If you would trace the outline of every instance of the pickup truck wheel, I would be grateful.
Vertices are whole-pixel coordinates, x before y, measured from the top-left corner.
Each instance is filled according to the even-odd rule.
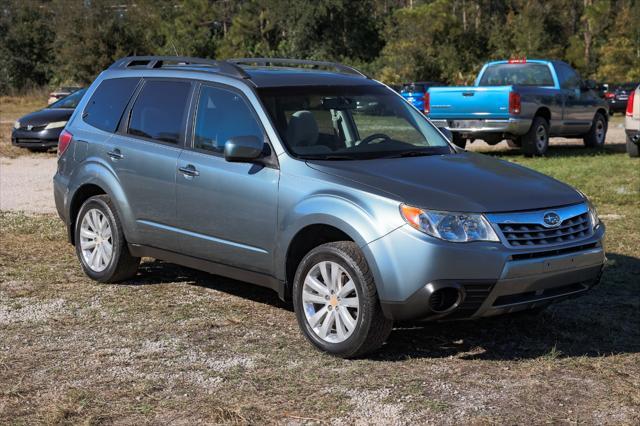
[[[584,135],[583,139],[586,147],[595,148],[599,148],[603,147],[605,143],[608,124],[606,119],[604,115],[600,113],[596,113],[591,127],[588,133]]]
[[[298,267],[294,280],[293,291],[294,308],[299,325],[305,337],[319,349],[344,358],[352,358],[364,355],[380,347],[391,332],[393,322],[384,316],[378,299],[373,277],[364,256],[356,244],[352,242],[343,241],[324,244],[310,251],[303,259]]]
[[[452,141],[455,145],[462,149],[465,149],[467,141],[467,139],[462,137],[460,134],[453,132],[453,136]]]
[[[545,118],[541,117],[535,117],[529,130],[521,139],[522,141],[522,149],[526,157],[527,156],[542,156],[547,152],[549,143],[549,124]]]
[[[639,157],[640,155],[639,151],[640,149],[639,145],[636,144],[632,142],[631,137],[627,135],[626,140],[626,150],[629,156],[632,157]]]
[[[113,283],[127,280],[135,276],[140,261],[140,257],[135,257],[130,254],[116,210],[108,195],[98,195],[90,198],[81,206],[75,225],[75,246],[77,255],[85,274],[94,280],[106,283]]]

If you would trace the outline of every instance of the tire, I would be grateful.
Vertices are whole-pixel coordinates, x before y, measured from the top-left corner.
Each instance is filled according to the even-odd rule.
[[[631,138],[628,134],[626,137],[626,150],[629,156],[632,157],[639,157],[639,149],[640,149],[639,145],[632,142]]]
[[[537,116],[533,120],[531,127],[527,133],[521,138],[524,155],[528,157],[535,156],[542,156],[546,154],[549,144],[549,123],[545,118]]]
[[[452,132],[453,135],[452,140],[453,144],[462,149],[465,149],[467,143],[467,139],[462,137],[461,135],[455,132]]]
[[[78,213],[74,229],[76,253],[79,259],[85,274],[95,281],[106,283],[114,283],[127,280],[135,276],[140,262],[140,257],[134,257],[130,254],[116,210],[108,195],[98,195],[90,198],[83,204]],[[109,246],[112,254],[109,257]]]
[[[313,249],[304,257],[297,268],[293,288],[293,296],[294,308],[298,322],[304,336],[319,349],[342,358],[355,358],[380,348],[392,330],[393,321],[384,316],[379,302],[373,277],[363,254],[355,243],[344,241],[324,244]],[[335,282],[338,289],[331,293],[331,284],[325,286],[325,276],[329,278],[328,283]],[[326,273],[321,273],[324,264]],[[354,286],[347,286],[350,281]],[[332,280],[333,275],[339,279]],[[339,326],[342,336],[338,331]]]
[[[595,114],[592,125],[588,133],[583,136],[584,143],[586,147],[593,148],[602,148],[605,143],[608,124],[607,120],[604,115],[599,112]]]

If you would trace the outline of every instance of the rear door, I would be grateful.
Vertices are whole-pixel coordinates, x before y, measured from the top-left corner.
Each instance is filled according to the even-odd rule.
[[[195,100],[194,121],[189,148],[184,150],[178,161],[177,180],[177,211],[181,234],[182,250],[188,255],[253,271],[268,274],[272,273],[277,221],[277,205],[279,169],[261,164],[227,162],[223,155],[225,142],[232,137],[253,135],[266,140],[265,132],[248,100],[237,89],[226,86],[203,83]],[[265,151],[271,150],[265,141]]]
[[[134,100],[125,112],[119,131],[106,145],[105,155],[112,164],[127,198],[136,222],[136,240],[132,242],[169,250],[179,250],[179,239],[176,234],[176,216],[175,181],[177,161],[183,147],[186,123],[193,87],[192,82],[173,79],[145,79]]]

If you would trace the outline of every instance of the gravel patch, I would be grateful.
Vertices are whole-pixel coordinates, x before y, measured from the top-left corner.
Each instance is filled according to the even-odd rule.
[[[24,156],[13,159],[0,158],[0,210],[21,211],[28,213],[55,213],[56,211],[53,195],[52,179],[55,173],[57,161],[56,157],[49,157],[37,158]]]

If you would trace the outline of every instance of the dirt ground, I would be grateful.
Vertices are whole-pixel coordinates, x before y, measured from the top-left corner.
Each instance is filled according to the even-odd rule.
[[[480,321],[432,324],[398,323],[384,348],[367,358],[349,361],[334,358],[314,350],[299,333],[293,312],[268,290],[151,259],[144,259],[136,279],[121,285],[106,285],[93,282],[82,273],[53,205],[50,180],[55,170],[55,155],[5,150],[0,157],[0,424],[358,424],[516,424],[533,423],[640,424],[640,416],[640,218],[640,164],[624,155],[624,133],[614,122],[610,130],[607,148],[602,153],[586,150],[569,141],[554,141],[548,158],[524,159],[517,150],[474,143],[471,148],[534,168],[576,186],[594,200],[607,227],[607,268],[601,284],[583,297],[556,304],[540,315],[499,317]]]

